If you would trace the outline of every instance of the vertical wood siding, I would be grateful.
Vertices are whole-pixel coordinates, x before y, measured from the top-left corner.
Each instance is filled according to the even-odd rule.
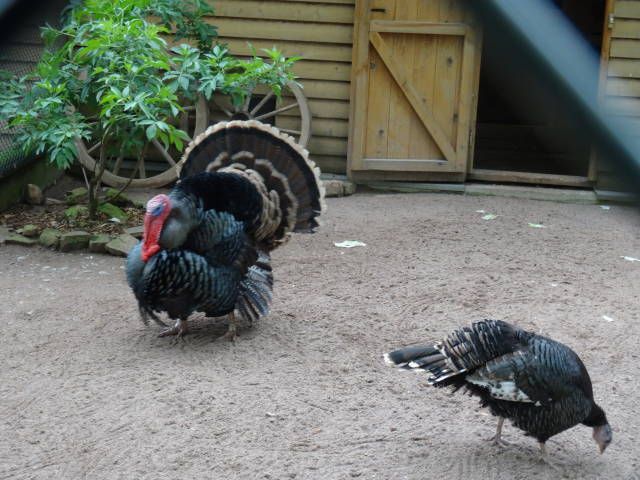
[[[615,112],[640,118],[640,0],[617,0],[613,7],[613,24],[611,25],[609,59],[607,69],[607,78],[605,90],[605,101]]]
[[[634,137],[640,142],[640,0],[608,0],[608,14],[605,20],[605,42],[603,48],[603,69],[601,82],[601,94],[604,104],[609,112],[619,118],[624,120]],[[600,188],[609,189],[616,189],[620,186],[606,164],[598,164],[597,182]]]

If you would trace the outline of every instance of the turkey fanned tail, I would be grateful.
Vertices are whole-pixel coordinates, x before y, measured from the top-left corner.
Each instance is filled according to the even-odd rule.
[[[319,225],[317,218],[325,209],[324,188],[319,178],[319,170],[308,157],[308,152],[287,135],[272,126],[254,120],[222,122],[212,126],[195,138],[186,151],[180,164],[181,186],[198,190],[197,194],[204,199],[205,209],[214,208],[219,211],[238,209],[236,204],[245,202],[248,183],[258,192],[259,202],[253,200],[251,205],[258,205],[259,211],[250,208],[252,217],[251,233],[263,250],[271,250],[287,240],[291,231],[309,232]],[[237,179],[232,187],[230,182],[216,182],[214,175],[233,175]],[[214,182],[220,184],[225,183],[228,191],[222,196],[217,190],[208,187]],[[192,179],[203,176],[202,171],[212,175],[204,182]],[[231,188],[243,189],[243,195],[237,195]],[[219,198],[234,205],[220,205]],[[237,218],[243,217],[232,211]],[[240,202],[233,202],[236,196]]]

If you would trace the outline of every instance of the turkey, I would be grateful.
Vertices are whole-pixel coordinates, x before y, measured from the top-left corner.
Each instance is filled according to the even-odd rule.
[[[176,324],[162,331],[159,336],[183,335],[188,331],[187,318],[194,312],[202,312],[209,317],[229,316],[228,338],[235,338],[239,315],[248,324],[267,314],[271,300],[273,280],[270,262],[270,252],[287,241],[292,232],[313,232],[318,225],[317,218],[324,209],[324,189],[319,179],[319,170],[308,158],[308,152],[274,127],[255,121],[235,121],[217,123],[194,139],[185,152],[181,165],[179,181],[169,194],[157,195],[147,202],[142,242],[133,247],[127,258],[126,269],[128,283],[137,299],[142,319],[147,324],[149,317],[166,327],[156,314],[165,312]]]
[[[455,391],[464,387],[473,395],[480,397],[482,406],[488,406],[492,414],[498,417],[497,431],[492,439],[496,444],[503,445],[501,434],[504,419],[509,419],[513,424],[538,440],[543,458],[548,461],[544,443],[551,437],[580,423],[593,428],[593,437],[602,453],[612,440],[612,432],[603,409],[595,403],[590,378],[584,365],[576,353],[566,346],[553,340],[521,329],[503,321],[495,320],[483,320],[455,331],[441,341],[432,344],[409,346],[383,355],[388,364],[404,369],[427,373],[427,384],[437,387],[451,386]]]

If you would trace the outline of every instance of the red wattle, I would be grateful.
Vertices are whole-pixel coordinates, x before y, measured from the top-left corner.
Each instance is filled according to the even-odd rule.
[[[144,220],[143,243],[141,251],[141,259],[145,262],[150,258],[161,250],[159,243],[160,236],[164,221],[164,218],[160,217],[155,217],[149,214],[146,214]]]

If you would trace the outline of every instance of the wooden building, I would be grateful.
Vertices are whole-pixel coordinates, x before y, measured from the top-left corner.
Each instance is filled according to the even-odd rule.
[[[232,52],[241,56],[251,53],[247,42],[258,48],[277,46],[287,54],[303,56],[296,69],[313,114],[312,136],[308,149],[325,172],[347,173],[356,180],[464,181],[468,179],[579,186],[590,186],[608,176],[594,165],[591,147],[582,137],[573,135],[571,119],[553,107],[553,98],[546,97],[545,89],[518,64],[507,65],[502,74],[503,85],[498,84],[484,68],[494,62],[491,32],[484,32],[464,8],[465,0],[211,0],[217,15],[210,20],[219,27],[220,40],[229,44]],[[599,88],[601,99],[615,115],[624,115],[637,124],[640,137],[640,0],[554,0],[558,6],[602,55],[602,73]],[[277,117],[276,124],[286,129],[296,121],[290,114]],[[514,106],[514,96],[525,90],[530,102]]]

